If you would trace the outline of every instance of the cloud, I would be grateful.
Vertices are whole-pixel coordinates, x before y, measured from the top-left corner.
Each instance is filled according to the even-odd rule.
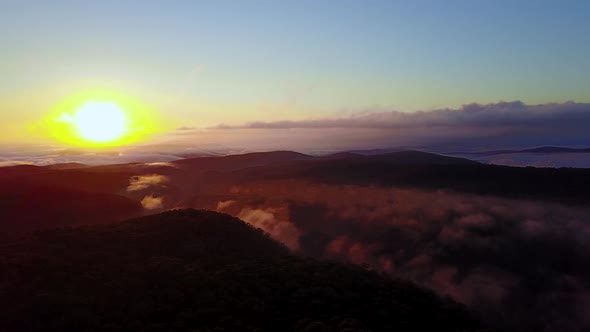
[[[162,162],[171,162],[182,158],[173,154],[169,149],[170,153],[164,154],[156,152],[162,148],[148,146],[123,148],[115,150],[106,150],[101,152],[89,151],[82,149],[67,149],[50,146],[28,146],[18,146],[0,147],[0,162],[3,162],[2,166],[7,166],[21,164],[30,164],[38,166],[44,166],[62,163],[79,163],[87,165],[98,165],[121,164],[135,162],[151,163]]]
[[[182,126],[175,129],[178,131],[189,131],[197,129],[196,127],[184,126]]]
[[[286,219],[286,214],[284,209],[277,208],[255,209],[245,208],[240,211],[237,216],[246,222],[269,233],[271,237],[281,241],[288,247],[293,250],[299,249],[299,241],[300,231],[290,221]],[[283,215],[281,219],[281,214]]]
[[[130,178],[130,182],[126,190],[130,192],[133,191],[137,191],[146,189],[153,186],[162,186],[168,182],[168,177],[163,175],[153,174],[149,174],[151,175],[146,175],[134,176]]]
[[[15,160],[4,160],[0,159],[0,167],[18,166],[23,165],[33,165],[33,163],[31,162]]]
[[[286,243],[296,243],[301,253],[317,258],[332,259],[363,265],[410,280],[449,296],[470,306],[499,328],[509,330],[571,330],[572,326],[590,328],[590,320],[585,318],[590,300],[590,270],[586,267],[590,256],[590,209],[543,202],[527,201],[440,191],[313,183],[291,179],[245,183],[231,187],[227,194],[234,202],[225,210],[269,232],[272,237]]]
[[[170,162],[152,162],[148,163],[144,163],[145,166],[152,167],[169,167],[176,168],[176,165]]]
[[[235,200],[228,200],[226,201],[220,201],[217,203],[216,210],[219,211],[223,211],[225,210],[235,203]]]
[[[371,255],[369,247],[365,245],[360,242],[357,242],[345,235],[341,235],[330,241],[326,247],[326,255],[334,257],[339,257],[344,258],[352,263],[360,265],[365,264],[370,260],[369,255]],[[388,266],[390,271],[392,266]],[[387,265],[391,265],[390,261]]]
[[[364,112],[341,118],[330,118],[294,121],[254,122],[239,126],[222,125],[213,128],[224,129],[281,129],[304,128],[362,128],[385,129],[396,129],[434,127],[503,127],[517,126],[530,127],[541,124],[546,125],[561,123],[580,128],[579,120],[590,119],[590,104],[569,102],[534,105],[527,105],[519,101],[487,104],[468,104],[456,109],[441,109],[429,111],[406,112],[394,111]]]
[[[290,148],[308,151],[315,149],[368,149],[383,147],[398,147],[403,146],[454,149],[461,148],[472,149],[492,146],[496,148],[523,147],[543,145],[585,145],[589,144],[587,134],[590,130],[590,104],[570,102],[529,105],[519,101],[487,104],[470,104],[454,109],[449,108],[428,111],[404,112],[393,110],[376,110],[362,111],[345,117],[322,118],[303,120],[257,121],[240,125],[221,124],[203,132],[195,131],[191,134],[221,141],[229,136],[241,135],[243,143],[250,147],[267,148],[288,144]]]
[[[141,201],[142,206],[146,209],[148,210],[161,209],[163,208],[163,197],[155,197],[151,195],[146,195]]]

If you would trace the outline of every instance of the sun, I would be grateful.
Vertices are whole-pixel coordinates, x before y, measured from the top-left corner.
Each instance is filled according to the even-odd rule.
[[[116,104],[107,102],[92,102],[85,105],[77,111],[74,117],[73,122],[77,128],[78,132],[81,137],[90,141],[100,143],[111,142],[121,137],[127,131],[125,115],[121,109]]]
[[[153,106],[142,102],[135,98],[119,91],[96,88],[85,90],[72,94],[56,103],[49,111],[38,127],[39,132],[44,131],[48,138],[54,139],[58,143],[64,143],[70,146],[95,149],[105,149],[133,144],[146,140],[161,131],[162,126],[169,127],[168,121],[159,117]]]
[[[85,104],[72,115],[67,113],[63,113],[59,120],[73,125],[78,136],[83,140],[94,143],[106,143],[113,142],[125,135],[127,131],[126,118],[124,112],[115,103],[109,102],[90,102]]]

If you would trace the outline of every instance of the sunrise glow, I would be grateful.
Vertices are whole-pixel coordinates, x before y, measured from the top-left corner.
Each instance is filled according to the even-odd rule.
[[[121,137],[126,131],[125,115],[117,105],[113,103],[88,103],[77,112],[74,117],[64,116],[64,121],[69,121],[76,126],[81,137],[90,141],[97,142],[111,142]]]
[[[97,147],[120,146],[142,141],[146,136],[157,132],[155,115],[151,108],[135,99],[121,93],[102,90],[89,90],[71,96],[58,103],[51,112],[46,122],[47,132],[57,140],[70,145],[85,147]]]

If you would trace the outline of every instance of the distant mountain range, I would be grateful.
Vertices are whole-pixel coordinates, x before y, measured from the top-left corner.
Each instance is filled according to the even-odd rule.
[[[546,146],[541,147],[527,149],[513,150],[497,150],[474,152],[453,152],[447,153],[454,155],[494,155],[505,154],[528,153],[590,153],[590,148],[570,148],[564,147]]]
[[[554,200],[574,204],[586,204],[590,198],[586,183],[590,183],[590,170],[578,169],[520,168],[486,165],[467,159],[416,151],[403,151],[390,153],[365,155],[350,152],[318,157],[287,151],[277,151],[218,157],[205,157],[184,159],[168,163],[138,163],[98,166],[87,166],[75,163],[54,165],[45,167],[25,165],[0,168],[0,218],[5,221],[0,231],[33,229],[49,226],[113,221],[140,215],[144,213],[139,203],[146,194],[143,190],[136,192],[127,190],[133,177],[155,174],[169,179],[165,184],[147,184],[152,195],[166,195],[168,207],[185,206],[189,197],[196,199],[204,195],[211,195],[216,187],[268,179],[305,179],[314,182],[412,187],[437,190],[442,189],[468,193],[487,194],[510,197]]]

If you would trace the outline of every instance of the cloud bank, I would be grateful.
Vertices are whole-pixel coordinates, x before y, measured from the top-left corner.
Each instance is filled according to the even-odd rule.
[[[203,141],[213,141],[223,144],[235,143],[235,136],[239,135],[241,143],[249,148],[264,149],[289,148],[303,151],[320,150],[369,149],[383,147],[443,147],[447,149],[464,149],[526,147],[542,145],[590,145],[590,140],[587,134],[590,130],[590,104],[570,102],[529,105],[519,101],[487,104],[468,104],[456,109],[451,108],[428,111],[409,112],[374,110],[360,112],[346,117],[310,119],[294,121],[290,120],[266,122],[258,121],[240,125],[229,125],[223,124],[204,130],[184,127],[176,131],[177,139],[192,139],[196,142]]]
[[[467,127],[480,128],[516,127],[527,128],[538,126],[550,127],[561,126],[588,128],[590,125],[580,123],[580,121],[590,119],[590,104],[569,102],[534,105],[527,105],[519,101],[487,104],[468,104],[456,109],[441,109],[429,111],[405,112],[395,111],[365,112],[347,117],[296,121],[254,122],[239,126],[220,125],[214,128],[223,129],[242,129],[247,128],[262,129],[321,128],[363,128],[386,129],[425,128],[438,127],[461,128]]]
[[[412,280],[469,305],[484,315],[488,322],[506,330],[537,331],[581,331],[590,327],[590,270],[587,263],[590,258],[590,210],[555,204],[435,191],[348,185],[316,184],[300,181],[286,180],[244,184],[231,188],[227,198],[233,200],[232,205],[220,204],[224,212],[231,213],[269,232],[271,236],[310,256],[354,263]]]
[[[165,149],[161,147],[129,147],[111,150],[99,151],[76,149],[57,148],[53,146],[25,146],[13,145],[7,146],[0,146],[0,166],[12,166],[26,164],[30,165],[43,166],[64,163],[78,163],[86,165],[99,165],[120,164],[136,162],[144,162],[148,166],[163,166],[157,163],[167,163],[183,158],[174,154],[183,150]],[[160,153],[161,150],[166,150],[166,153]]]

